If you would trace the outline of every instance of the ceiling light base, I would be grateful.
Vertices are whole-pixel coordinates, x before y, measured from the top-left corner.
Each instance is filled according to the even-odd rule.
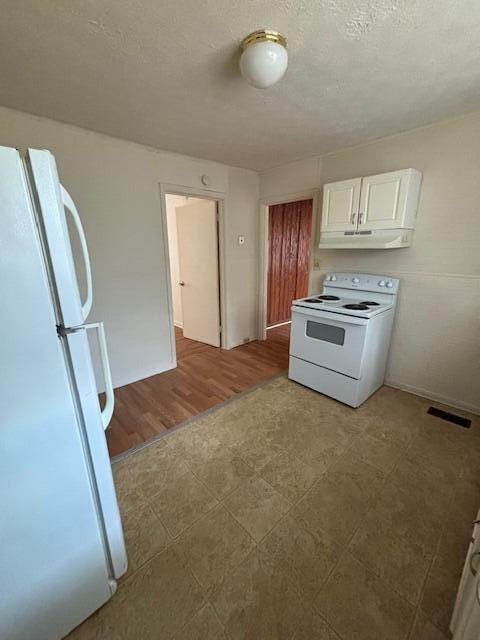
[[[243,52],[250,46],[259,42],[264,42],[268,41],[277,43],[287,49],[287,39],[283,35],[276,31],[265,29],[261,29],[263,30],[258,30],[250,34],[243,39],[240,46],[240,50]]]

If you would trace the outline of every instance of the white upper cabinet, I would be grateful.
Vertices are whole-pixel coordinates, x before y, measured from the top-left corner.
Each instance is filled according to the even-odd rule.
[[[324,185],[323,196],[322,222],[321,231],[342,231],[355,229],[357,225],[357,217],[359,209],[361,185],[361,178],[357,178]]]
[[[397,171],[366,177],[362,179],[360,206],[358,217],[358,227],[363,230],[374,229],[413,228],[420,183],[420,173],[412,169]],[[413,202],[412,196],[414,191],[416,195]]]
[[[409,246],[412,238],[421,184],[421,173],[413,168],[365,177],[325,184],[323,188],[323,202],[320,247],[331,248],[397,248]]]

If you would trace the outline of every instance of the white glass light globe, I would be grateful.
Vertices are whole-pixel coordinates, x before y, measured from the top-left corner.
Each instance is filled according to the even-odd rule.
[[[242,75],[250,84],[258,88],[266,88],[272,86],[282,78],[286,71],[288,64],[288,54],[286,48],[277,42],[267,41],[261,41],[248,46],[241,55],[239,64]]]

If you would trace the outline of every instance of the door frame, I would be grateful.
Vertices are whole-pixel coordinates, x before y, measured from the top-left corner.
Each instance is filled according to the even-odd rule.
[[[260,340],[266,340],[267,336],[267,301],[268,279],[269,240],[268,235],[269,207],[278,204],[282,204],[311,199],[312,201],[312,221],[310,245],[309,268],[309,293],[310,291],[310,283],[314,257],[314,252],[318,230],[319,218],[318,214],[319,198],[320,189],[312,189],[274,197],[269,197],[261,199],[259,203],[259,269],[258,292],[258,335]]]
[[[167,277],[167,297],[170,337],[170,344],[172,368],[177,368],[175,329],[173,315],[173,305],[170,263],[170,253],[169,249],[166,204],[166,195],[174,195],[185,196],[216,201],[218,213],[217,238],[218,246],[219,307],[220,321],[220,348],[226,348],[227,340],[226,311],[225,301],[226,297],[225,278],[226,269],[225,264],[225,193],[204,189],[192,188],[180,185],[165,183],[160,183],[161,222],[163,238],[164,258],[164,266]]]

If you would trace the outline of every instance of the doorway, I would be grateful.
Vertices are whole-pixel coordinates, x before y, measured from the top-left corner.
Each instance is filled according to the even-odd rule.
[[[270,205],[268,209],[268,233],[266,317],[266,330],[290,323],[292,300],[308,296],[313,209],[313,198]]]
[[[217,199],[166,193],[165,197],[167,230],[170,270],[173,322],[175,329],[176,352],[187,345],[195,349],[195,342],[216,347],[221,347],[219,243],[218,216],[219,204]]]
[[[164,274],[169,275],[167,279],[171,342],[171,366],[163,372],[116,389],[116,407],[107,436],[110,455],[115,456],[160,436],[169,430],[285,370],[288,365],[288,335],[283,326],[271,331],[267,341],[252,341],[228,350],[225,304],[225,248],[224,215],[226,204],[223,194],[163,183],[160,187],[161,213],[164,249]],[[182,294],[187,288],[187,279],[181,271],[179,262],[175,263],[174,253],[179,241],[175,207],[193,203],[197,200],[215,202],[218,208],[217,245],[212,251],[217,257],[220,295],[221,348],[182,336],[188,322],[184,305],[174,314],[173,293],[177,292],[177,305],[182,303]],[[192,244],[193,248],[212,246],[197,233]],[[167,199],[171,200],[170,196],[180,197],[173,205],[173,211],[167,212]],[[190,224],[186,226],[191,233],[194,225]],[[183,280],[185,287],[178,285]]]

